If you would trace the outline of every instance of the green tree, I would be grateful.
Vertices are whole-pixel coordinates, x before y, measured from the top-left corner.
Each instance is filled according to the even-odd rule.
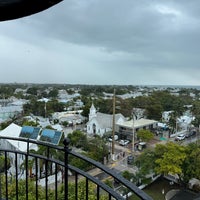
[[[28,165],[26,168],[26,158],[22,164],[21,164],[20,168],[24,170],[27,168],[29,170],[29,174],[30,178],[32,174],[32,170],[34,163],[34,159],[29,159],[28,161]]]
[[[24,180],[19,180],[18,183],[18,191],[16,191],[16,184],[15,180],[13,180],[13,181],[9,183],[8,188],[8,199],[12,200],[16,199],[16,192],[18,193],[18,198],[21,200],[25,200],[26,198],[26,192],[25,194],[26,188],[26,181]],[[28,199],[33,200],[35,200],[36,194],[35,186],[35,182],[30,179],[28,181],[28,189],[29,187],[28,194]],[[38,199],[40,200],[45,199],[45,192],[43,188],[39,186],[38,187],[38,195],[39,193]],[[6,192],[6,188],[4,187],[2,187],[2,196],[5,196]],[[2,184],[3,186],[5,185],[3,184]]]
[[[8,84],[4,84],[6,85],[1,85],[0,88],[0,97],[3,99],[7,99],[12,96],[13,96],[14,90],[15,92],[16,87],[13,86]]]
[[[79,181],[78,186],[78,195],[77,200],[92,200],[96,199],[96,184],[95,184],[90,181],[88,183],[88,191],[86,191],[86,182],[83,178],[83,180]],[[75,198],[75,191],[74,193],[75,187],[75,183],[70,183],[69,186],[68,190],[70,191],[68,192],[69,196],[68,199],[70,200],[74,200]],[[100,199],[98,200],[106,200],[108,199],[108,195],[107,195],[102,192],[100,196]],[[86,199],[87,195],[86,196],[86,192],[88,192],[88,199]]]
[[[192,122],[192,123],[194,126],[199,128],[200,124],[200,114],[196,115],[195,116],[195,117],[193,121]]]
[[[156,165],[155,169],[158,174],[164,174],[162,175],[172,174],[176,174],[181,178],[183,173],[182,166],[183,163],[186,157],[186,152],[185,147],[175,143],[171,142],[168,142],[163,149],[163,153],[162,156],[160,152],[159,152],[156,154],[161,156],[155,160]],[[155,152],[159,151],[164,145],[163,145],[160,144],[155,147]]]
[[[21,123],[24,123],[21,125],[26,126],[30,126],[37,127],[39,124],[36,119],[36,121],[31,121],[25,120]]]
[[[0,173],[4,172],[4,171],[9,169],[10,167],[10,160],[11,159],[7,158],[7,169],[5,169],[5,156],[0,154]]]
[[[33,95],[35,95],[36,96],[38,91],[38,87],[31,87],[27,89],[27,93]]]
[[[48,101],[47,106],[47,115],[49,115],[54,112],[62,112],[64,109],[64,104],[59,102],[58,100],[54,99],[50,100],[52,101]]]
[[[83,112],[82,113],[83,116],[88,117],[89,115],[90,108],[92,104],[90,101],[88,102],[87,102],[83,108]]]
[[[133,177],[133,173],[131,173],[127,170],[125,170],[124,172],[123,170],[122,176],[126,179],[130,181],[131,181],[132,177]]]
[[[145,149],[141,154],[136,160],[136,164],[139,169],[139,173],[138,175],[140,178],[143,177],[148,174],[155,172],[156,162],[155,164],[156,156],[154,149]]]
[[[5,121],[7,122],[2,122],[0,126],[1,127],[1,131],[2,130],[9,126],[12,122],[10,121]]]
[[[85,149],[88,143],[86,134],[78,130],[75,131],[71,132],[73,133],[69,133],[67,137],[70,139],[70,145],[73,146],[77,147],[81,147]]]
[[[163,109],[161,104],[159,103],[155,103],[153,102],[147,106],[146,109],[147,118],[156,120],[160,120],[162,116]]]
[[[48,97],[53,98],[57,98],[58,94],[58,90],[59,89],[55,88],[53,89],[49,92]]]
[[[105,157],[107,157],[109,152],[108,146],[106,144],[105,140],[103,138],[96,136],[97,137],[93,138],[89,141],[88,142],[88,156],[93,159],[95,160],[103,163]]]
[[[81,159],[74,157],[73,158],[70,154],[69,158],[69,162],[71,165],[76,167],[82,170],[87,171],[92,169],[93,167],[91,164]],[[85,152],[80,153],[84,156],[89,157],[88,153],[86,152]]]
[[[38,145],[38,150],[36,151],[33,150],[34,153],[37,154],[41,155],[45,157],[53,158],[58,159],[58,157],[60,161],[63,161],[64,159],[63,153],[58,151],[53,148],[49,148],[43,145]],[[40,171],[39,169],[40,177],[42,176],[43,165],[44,167],[46,160],[44,159],[39,159],[39,163]],[[49,170],[51,175],[52,173],[52,163],[50,162],[48,162],[48,172]]]
[[[196,100],[195,102],[194,100],[191,111],[193,115],[195,118],[192,123],[195,127],[199,127],[200,123],[200,101],[198,100]]]
[[[175,129],[178,129],[177,118],[179,117],[177,112],[173,111],[174,112],[171,112],[169,116],[169,120],[168,124],[170,129],[170,133],[172,134],[178,130]]]
[[[141,129],[137,132],[137,137],[141,140],[147,142],[154,138],[154,134],[149,130]]]
[[[59,102],[57,102],[59,101],[54,99],[52,100],[47,102],[45,106],[45,102],[41,101],[39,101],[36,99],[32,99],[31,101],[26,104],[23,105],[23,109],[25,114],[29,115],[31,113],[37,116],[41,116],[45,117],[49,116],[54,112],[60,112],[64,110],[64,104]],[[46,105],[46,110],[45,108]]]
[[[182,176],[184,182],[187,183],[191,178],[195,178],[200,179],[200,146],[196,143],[192,143],[187,146],[186,147],[186,152],[187,156],[184,161],[182,166],[183,176],[183,178]]]

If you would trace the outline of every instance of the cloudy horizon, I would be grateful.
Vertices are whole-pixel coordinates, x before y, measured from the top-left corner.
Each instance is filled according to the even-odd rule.
[[[196,0],[192,1],[165,0],[161,1],[155,0],[127,0],[123,1],[119,0],[112,0],[108,1],[102,0],[64,0],[64,1],[40,13],[19,19],[10,21],[0,22],[0,46],[1,52],[0,57],[1,83],[49,83],[111,85],[200,85],[199,71],[200,55],[200,15],[199,10],[200,2]]]

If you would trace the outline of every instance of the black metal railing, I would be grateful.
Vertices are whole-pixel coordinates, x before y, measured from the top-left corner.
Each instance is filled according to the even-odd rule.
[[[93,199],[97,200],[114,199],[120,200],[127,199],[129,195],[137,199],[151,200],[152,198],[126,179],[111,169],[104,165],[69,149],[69,140],[64,138],[63,145],[65,146],[58,146],[38,141],[22,138],[18,138],[4,137],[0,136],[0,143],[1,141],[0,152],[1,157],[0,164],[1,167],[0,172],[0,200],[4,199],[8,200],[13,199],[19,200],[24,199],[28,200],[29,199],[42,199],[69,200],[78,199],[83,200]],[[76,158],[75,160],[90,164],[92,170],[86,171],[76,167],[75,165],[71,165],[69,161],[72,158]],[[115,179],[120,185],[120,191],[108,184],[105,180],[111,180],[111,184]],[[104,180],[98,178],[97,174],[104,174]],[[12,148],[11,141],[15,142],[15,148]],[[24,151],[20,150],[16,147],[24,147]],[[38,150],[34,150],[33,145]],[[94,175],[95,171],[99,172]],[[2,160],[4,161],[2,166]]]

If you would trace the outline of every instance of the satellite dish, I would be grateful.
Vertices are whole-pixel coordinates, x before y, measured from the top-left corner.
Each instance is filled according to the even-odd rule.
[[[31,15],[42,11],[49,8],[62,1],[63,0],[0,0],[0,21],[10,20],[19,18]]]

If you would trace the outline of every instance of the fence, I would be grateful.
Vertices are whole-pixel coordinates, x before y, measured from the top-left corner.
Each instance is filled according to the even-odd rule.
[[[114,199],[121,200],[127,198],[127,194],[139,197],[139,199],[149,200],[153,199],[133,184],[111,169],[102,164],[71,150],[69,147],[69,141],[66,137],[63,142],[63,146],[58,146],[38,141],[22,138],[18,138],[4,137],[0,136],[1,145],[0,148],[1,157],[0,162],[1,169],[0,170],[0,199],[14,199],[18,200],[25,199],[37,199],[35,200],[44,199],[66,200],[77,199],[85,200],[92,199],[100,200],[103,199]],[[121,185],[122,191],[118,191],[103,180],[102,180],[86,171],[76,167],[76,166],[69,163],[73,157],[77,162],[88,163],[93,168],[113,182],[115,180]],[[13,148],[9,149],[5,148],[3,144],[9,143],[10,140],[16,141],[19,146],[21,142],[26,144],[26,151],[23,152]],[[36,151],[31,148],[34,144],[40,150]],[[2,166],[2,160],[4,161]]]

